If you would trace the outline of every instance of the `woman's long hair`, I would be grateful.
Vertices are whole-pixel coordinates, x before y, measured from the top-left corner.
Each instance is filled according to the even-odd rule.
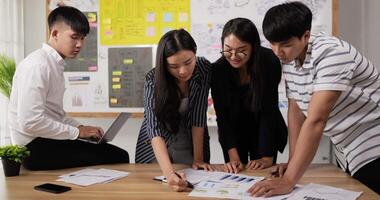
[[[169,31],[163,35],[158,44],[157,50],[155,72],[154,100],[155,105],[154,110],[156,116],[161,125],[166,127],[171,133],[176,134],[179,129],[180,118],[179,109],[181,98],[180,100],[179,89],[176,83],[175,77],[174,77],[169,73],[167,65],[167,58],[173,55],[182,50],[189,50],[196,53],[196,44],[194,40],[191,36],[187,31],[183,29]]]
[[[234,18],[226,23],[223,29],[222,37],[221,38],[222,42],[222,46],[224,46],[224,39],[232,34],[242,41],[251,45],[252,49],[250,57],[247,63],[247,74],[250,76],[249,91],[253,91],[248,96],[247,103],[248,101],[249,106],[252,111],[257,111],[261,109],[261,99],[263,92],[262,67],[260,58],[261,50],[261,43],[259,34],[257,29],[253,22],[248,19],[244,18]],[[235,70],[234,77],[236,84],[240,84],[239,75],[237,70]]]

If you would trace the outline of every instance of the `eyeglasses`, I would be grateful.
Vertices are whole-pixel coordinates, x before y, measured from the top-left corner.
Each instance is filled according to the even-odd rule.
[[[228,58],[232,57],[233,54],[237,57],[241,59],[245,58],[248,54],[244,52],[240,51],[236,51],[235,49],[234,54],[232,50],[223,50],[219,52],[225,57]]]

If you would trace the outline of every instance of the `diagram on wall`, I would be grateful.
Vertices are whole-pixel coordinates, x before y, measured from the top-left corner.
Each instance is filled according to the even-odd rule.
[[[76,72],[81,71],[85,71],[94,72],[98,71],[98,62],[97,64],[98,50],[97,46],[98,42],[97,37],[98,36],[97,32],[97,13],[95,12],[85,12],[85,14],[88,18],[90,26],[90,31],[88,35],[86,36],[84,44],[79,54],[73,59],[68,59],[66,63],[68,64],[65,67],[65,71]]]
[[[269,43],[262,34],[262,21],[267,10],[276,5],[286,2],[286,0],[212,0],[208,1],[198,0],[191,0],[191,10],[197,13],[195,16],[195,14],[191,15],[191,32],[198,46],[198,55],[204,56],[212,62],[220,57],[221,43],[221,34],[225,23],[229,20],[238,17],[248,18],[255,24],[259,32],[262,45],[269,48]],[[317,32],[323,31],[330,34],[332,33],[332,0],[304,0],[303,2],[312,10],[313,14],[312,32],[316,33]]]
[[[100,14],[103,18],[100,22],[100,36],[102,45],[129,45],[152,44],[157,44],[161,36],[168,31],[174,29],[183,28],[189,30],[190,26],[190,0],[173,0],[157,1],[147,0],[131,1],[109,0],[100,0]]]
[[[191,28],[191,33],[193,37],[197,44],[197,55],[203,56],[210,60],[211,61],[215,61],[222,55],[220,54],[221,48],[221,36],[224,24],[218,23],[192,23]]]
[[[143,88],[145,79],[145,75],[152,67],[152,47],[129,47],[127,48],[109,48],[108,50],[109,82],[109,107],[143,107]]]

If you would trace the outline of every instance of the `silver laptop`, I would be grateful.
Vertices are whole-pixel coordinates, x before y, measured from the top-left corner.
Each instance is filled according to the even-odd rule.
[[[121,128],[129,117],[131,115],[128,113],[121,112],[113,122],[106,132],[103,135],[100,139],[92,138],[78,138],[78,140],[79,140],[96,144],[108,142],[112,141],[113,139],[120,130]]]

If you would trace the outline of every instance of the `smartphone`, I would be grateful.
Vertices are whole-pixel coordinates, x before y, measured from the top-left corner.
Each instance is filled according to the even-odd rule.
[[[34,187],[35,190],[37,190],[53,193],[61,193],[71,190],[71,187],[64,186],[55,184],[47,183],[40,185]]]

